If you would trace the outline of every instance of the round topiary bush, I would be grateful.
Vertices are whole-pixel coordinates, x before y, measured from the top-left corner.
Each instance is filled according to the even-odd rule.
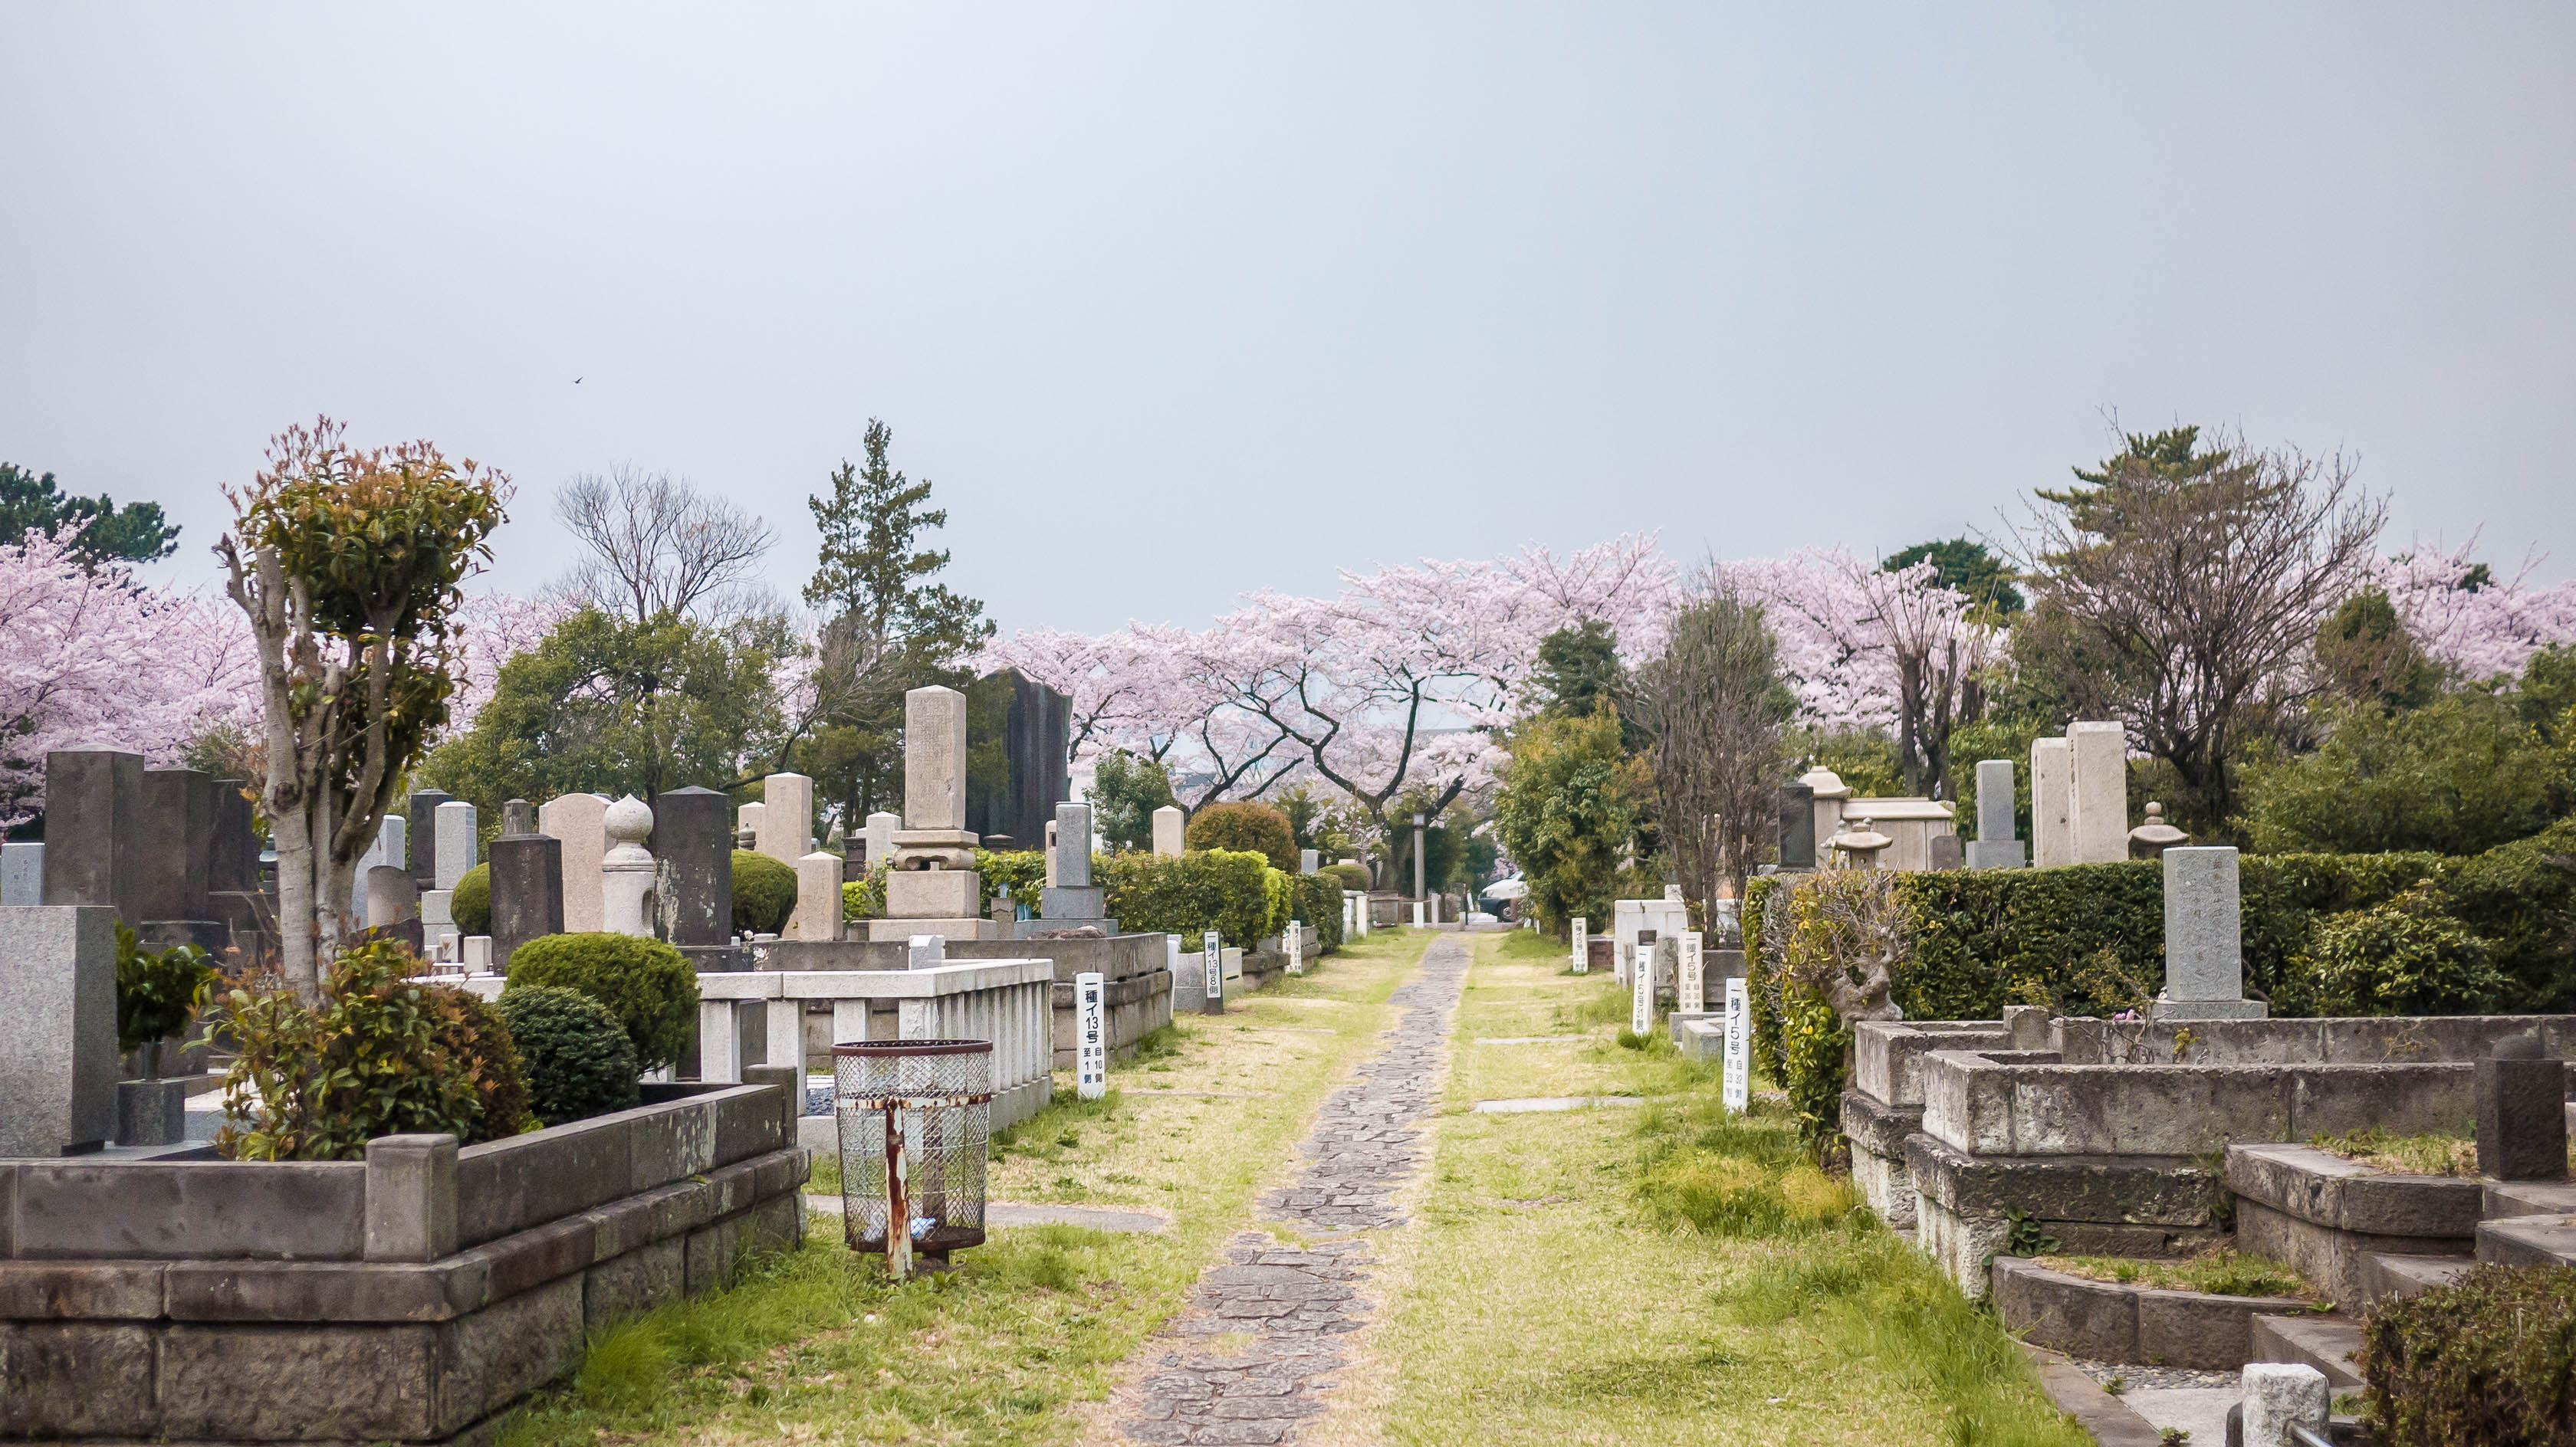
[[[452,892],[449,915],[463,935],[489,935],[491,908],[488,864],[476,864],[461,877]]]
[[[460,1144],[469,1145],[516,1135],[528,1127],[530,1098],[513,1034],[502,1012],[469,991],[450,985],[430,985],[424,991],[424,1009],[435,1021],[434,1041],[461,1066],[479,1105],[479,1122],[460,1137]]]
[[[1184,846],[1191,850],[1221,849],[1263,854],[1273,868],[1293,872],[1299,863],[1293,830],[1286,815],[1274,807],[1255,801],[1225,801],[1204,806],[1191,817],[1185,831]]]
[[[1355,864],[1334,864],[1325,866],[1320,872],[1333,876],[1339,880],[1342,888],[1347,891],[1368,891],[1371,886],[1369,871],[1363,866]]]
[[[497,1007],[516,1044],[527,1081],[530,1106],[543,1125],[552,1126],[635,1106],[640,1096],[636,1048],[619,1021],[606,1007],[582,993],[557,986],[511,986],[505,988]]]
[[[732,855],[732,892],[734,928],[744,934],[777,933],[792,914],[798,890],[794,868],[757,852],[736,849]]]
[[[537,985],[571,989],[601,1004],[615,1017],[633,1043],[638,1071],[650,1071],[676,1063],[687,1044],[699,999],[694,968],[676,948],[657,940],[614,933],[573,933],[537,937],[516,948],[508,962],[504,992]]]

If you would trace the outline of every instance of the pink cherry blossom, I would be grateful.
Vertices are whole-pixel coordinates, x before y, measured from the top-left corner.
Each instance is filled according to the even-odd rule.
[[[2473,589],[2463,585],[2472,571],[2476,535],[2455,549],[2419,542],[2413,550],[2379,562],[2370,579],[2386,593],[2412,636],[2429,655],[2467,679],[2480,681],[2521,672],[2532,654],[2549,645],[2576,645],[2576,579],[2550,587],[2531,587],[2526,581],[2540,560],[2532,554],[2509,576],[2498,574]]]

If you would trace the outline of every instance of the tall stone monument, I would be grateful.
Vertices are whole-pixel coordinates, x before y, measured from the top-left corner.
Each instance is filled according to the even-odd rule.
[[[864,835],[866,846],[866,864],[871,869],[883,867],[890,861],[893,853],[893,835],[903,825],[899,815],[888,811],[877,811],[867,815],[864,824]]]
[[[796,862],[798,894],[783,937],[801,941],[837,941],[843,937],[842,856],[814,850]]]
[[[406,818],[410,820],[408,866],[423,892],[440,888],[437,870],[437,809],[452,800],[452,796],[439,789],[417,790],[407,800]]]
[[[604,819],[610,803],[603,795],[573,792],[549,800],[538,810],[538,831],[560,840],[564,885],[563,916],[567,932],[597,932],[604,929],[603,863],[608,846]]]
[[[756,818],[754,850],[795,868],[804,857],[814,852],[813,823],[813,779],[798,773],[774,773],[764,778],[762,806]]]
[[[105,906],[131,926],[142,921],[143,758],[135,752],[92,747],[49,752],[46,765],[46,846],[42,855],[44,904]]]
[[[208,899],[215,803],[213,779],[203,772],[182,768],[146,768],[143,772],[142,824],[144,845],[138,857],[141,919],[156,921],[209,921],[212,917]]]
[[[2072,819],[2073,771],[2071,748],[2068,739],[2043,737],[2033,742],[2031,769],[2032,823],[2031,854],[2034,867],[2050,867],[2078,862]]]
[[[693,786],[657,794],[652,802],[651,846],[656,866],[654,894],[657,933],[667,942],[686,951],[730,946],[733,936],[732,868],[732,807],[726,794],[708,788]]]
[[[2243,965],[2238,851],[2232,847],[2178,847],[2165,850],[2161,857],[2164,879],[2165,987],[2150,1007],[2150,1018],[2159,1021],[2264,1019],[2267,1005],[2242,998]]]
[[[1981,760],[1976,769],[1977,803],[1977,838],[1966,845],[1966,865],[1973,869],[2018,868],[2026,863],[2024,842],[2015,836],[2016,812],[2016,788],[2015,765],[2010,759]]]
[[[0,1158],[58,1156],[93,1150],[107,1143],[116,1129],[118,1076],[115,911],[103,906],[0,906]]]
[[[2067,736],[2071,761],[2071,798],[2069,818],[2077,863],[2108,863],[2127,859],[2130,825],[2128,811],[2125,731],[2121,723],[2104,721],[2078,721],[2069,725]]]
[[[601,912],[598,930],[649,938],[655,933],[653,903],[657,865],[644,843],[654,833],[655,821],[652,809],[631,794],[603,808],[601,821],[602,833],[607,842],[599,867]],[[567,927],[571,926],[569,890],[567,895]]]
[[[1185,852],[1185,816],[1178,807],[1168,805],[1156,809],[1151,816],[1152,828],[1152,852],[1157,855],[1177,857]]]
[[[435,888],[453,892],[461,878],[478,863],[480,851],[479,818],[477,807],[470,802],[451,801],[438,804],[435,831]]]
[[[495,969],[506,973],[511,956],[519,946],[534,938],[563,932],[561,841],[532,830],[498,836],[490,846],[491,933]]]
[[[1815,830],[1815,801],[1812,787],[1802,782],[1793,782],[1782,787],[1779,800],[1779,867],[1783,872],[1813,870],[1816,864],[1818,839]]]
[[[979,917],[980,881],[973,854],[978,837],[964,828],[964,790],[967,753],[965,696],[956,690],[934,685],[906,693],[904,828],[893,835],[892,862],[886,885],[885,918],[869,922],[871,940],[904,939],[929,933],[947,939],[981,939],[987,922]]]
[[[1059,803],[1052,826],[1056,840],[1051,859],[1054,882],[1041,890],[1041,920],[1029,923],[1048,930],[1089,926],[1099,928],[1104,935],[1117,933],[1116,922],[1105,917],[1105,889],[1093,884],[1093,835],[1091,806],[1086,803]]]

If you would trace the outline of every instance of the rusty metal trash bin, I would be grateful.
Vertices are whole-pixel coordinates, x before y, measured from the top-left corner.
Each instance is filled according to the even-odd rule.
[[[944,1270],[951,1251],[983,1244],[993,1045],[984,1040],[894,1040],[834,1045],[835,1105],[846,1239],[853,1252],[885,1254],[889,1275],[906,1280],[917,1264]]]

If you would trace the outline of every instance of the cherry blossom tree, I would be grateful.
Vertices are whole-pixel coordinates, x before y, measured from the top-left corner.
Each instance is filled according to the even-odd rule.
[[[475,717],[492,698],[501,666],[514,656],[535,647],[575,607],[567,598],[555,593],[533,598],[497,593],[469,595],[457,609],[455,620],[458,675],[442,737],[454,737],[471,729]]]
[[[176,764],[191,742],[216,726],[257,727],[257,661],[240,614],[194,594],[142,588],[121,565],[90,563],[77,547],[78,528],[31,532],[0,550],[0,680],[0,830],[16,826],[41,813],[44,757],[51,750],[102,742],[142,753],[155,764]]]
[[[2522,672],[2532,654],[2549,645],[2576,645],[2576,579],[2550,587],[2534,587],[2526,582],[2540,560],[2531,554],[2510,577],[2500,578],[2471,558],[2478,540],[2475,535],[2454,550],[2418,542],[2412,550],[2376,563],[2368,579],[2387,594],[2417,646],[2463,678],[2478,681]]]

